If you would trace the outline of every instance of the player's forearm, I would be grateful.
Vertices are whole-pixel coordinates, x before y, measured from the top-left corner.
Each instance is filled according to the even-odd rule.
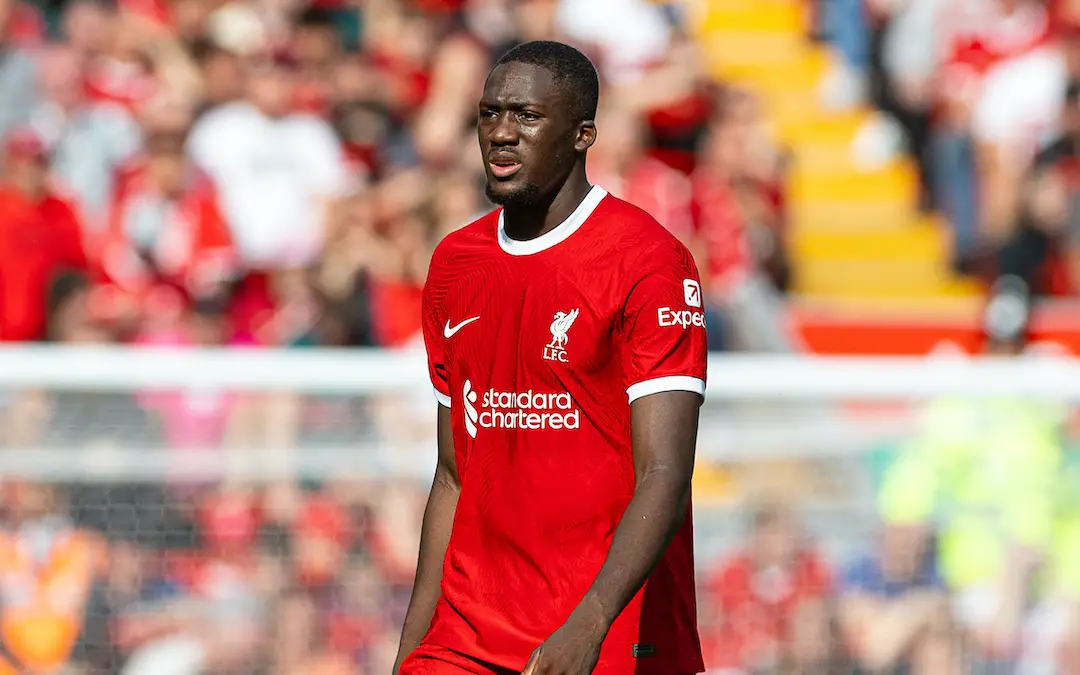
[[[442,571],[461,486],[457,482],[437,475],[432,487],[424,514],[416,575],[399,645],[399,660],[417,647],[428,629],[441,592]]]
[[[645,472],[639,480],[635,493],[616,529],[608,555],[592,586],[576,610],[575,616],[605,631],[642,587],[681,525],[688,511],[692,470],[688,472],[680,468],[665,467]]]

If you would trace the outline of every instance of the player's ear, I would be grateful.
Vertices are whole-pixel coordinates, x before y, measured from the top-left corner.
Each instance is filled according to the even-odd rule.
[[[594,120],[587,120],[580,123],[578,126],[577,136],[575,144],[575,150],[580,153],[586,151],[595,143],[597,132]]]

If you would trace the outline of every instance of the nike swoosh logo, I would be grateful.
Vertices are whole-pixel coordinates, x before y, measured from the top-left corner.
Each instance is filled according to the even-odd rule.
[[[448,339],[455,334],[465,326],[479,319],[479,315],[465,320],[452,327],[448,320],[444,328],[444,337]]]

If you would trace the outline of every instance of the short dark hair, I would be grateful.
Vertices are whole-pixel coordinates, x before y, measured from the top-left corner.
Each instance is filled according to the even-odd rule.
[[[496,67],[510,63],[522,63],[544,68],[552,75],[557,85],[563,92],[568,93],[567,99],[570,110],[578,121],[595,120],[599,99],[599,77],[595,67],[588,57],[572,46],[557,41],[532,41],[518,45],[507,52],[496,62]]]

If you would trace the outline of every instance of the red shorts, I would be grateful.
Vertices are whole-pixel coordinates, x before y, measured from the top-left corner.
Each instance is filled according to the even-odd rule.
[[[405,659],[397,675],[519,675],[519,672],[477,660],[446,648],[425,643],[421,645]],[[598,670],[593,675],[600,675],[602,671]]]
[[[445,648],[428,644],[422,644],[403,661],[398,675],[519,675],[516,671],[492,665],[466,656]]]

